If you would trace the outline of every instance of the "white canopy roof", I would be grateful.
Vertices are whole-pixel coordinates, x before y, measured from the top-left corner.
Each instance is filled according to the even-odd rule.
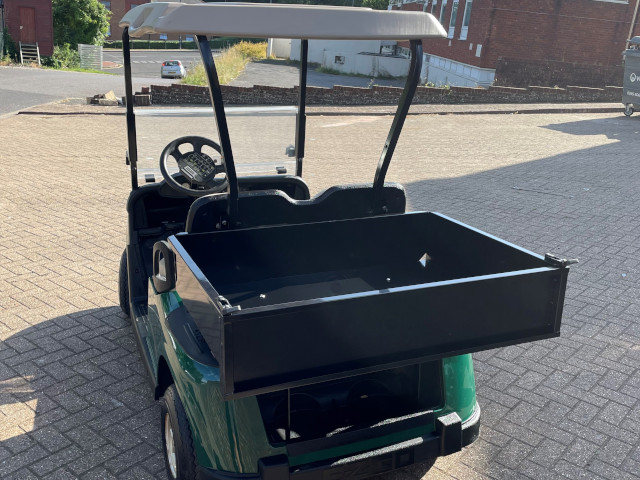
[[[446,37],[446,31],[431,14],[420,12],[398,11],[383,11],[363,8],[278,4],[238,3],[222,3],[190,4],[171,2],[155,2],[141,5],[129,11],[120,22],[120,27],[129,27],[129,36],[139,37],[149,34],[184,34],[264,38],[341,39],[361,40],[378,39],[401,40]]]

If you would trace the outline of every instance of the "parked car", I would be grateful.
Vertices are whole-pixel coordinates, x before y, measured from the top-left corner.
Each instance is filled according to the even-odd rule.
[[[186,70],[181,61],[177,60],[170,60],[162,63],[161,70],[161,78],[183,78],[186,74]]]
[[[420,77],[423,39],[444,38],[448,34],[430,13],[320,6],[231,3],[148,3],[130,10],[122,20],[127,103],[128,161],[132,171],[127,243],[121,259],[119,285],[121,308],[129,317],[160,408],[167,471],[170,479],[305,480],[362,479],[421,461],[427,470],[437,457],[459,451],[478,438],[480,422],[471,352],[558,336],[570,261],[549,254],[541,256],[435,212],[407,212],[404,187],[384,180]],[[409,42],[411,55],[409,74],[387,139],[380,139],[382,153],[372,183],[331,187],[313,198],[302,176],[306,125],[305,109],[309,38],[359,40],[386,38]],[[296,173],[239,177],[231,143],[227,116],[208,36],[302,38],[294,152]],[[138,184],[138,139],[131,78],[129,38],[161,33],[186,34],[195,32],[208,81],[220,144],[193,132],[170,141],[160,155],[161,182]],[[213,125],[211,118],[204,115],[198,121]],[[151,118],[144,108],[139,118]],[[251,139],[233,136],[244,144]]]

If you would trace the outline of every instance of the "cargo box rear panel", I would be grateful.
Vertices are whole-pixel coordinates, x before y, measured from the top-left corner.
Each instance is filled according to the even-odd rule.
[[[223,395],[227,398],[236,398],[437,359],[449,356],[557,336],[559,332],[568,268],[550,265],[542,257],[442,215],[429,212],[410,213],[346,220],[178,235],[169,239],[176,253],[177,291],[220,364]]]

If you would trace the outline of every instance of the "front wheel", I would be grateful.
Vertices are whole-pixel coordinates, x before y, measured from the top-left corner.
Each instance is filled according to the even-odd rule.
[[[187,480],[195,479],[197,469],[190,427],[183,405],[180,399],[175,385],[171,385],[167,389],[160,401],[161,405],[161,426],[165,457],[165,464],[168,476],[172,480]]]
[[[625,104],[624,113],[625,115],[629,117],[630,116],[634,113],[634,109],[632,104]]]

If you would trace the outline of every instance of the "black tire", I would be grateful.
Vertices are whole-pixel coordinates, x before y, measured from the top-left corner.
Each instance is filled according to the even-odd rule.
[[[190,428],[183,405],[179,397],[175,385],[170,385],[160,400],[161,410],[161,425],[165,463],[168,478],[172,480],[192,480],[197,478],[197,467]],[[172,440],[173,451],[175,455],[172,468],[169,458],[170,442],[169,435]],[[170,432],[165,428],[169,424]]]
[[[624,114],[629,117],[630,116],[634,113],[634,109],[632,104],[626,104],[624,110]]]
[[[120,263],[119,272],[118,290],[119,296],[119,301],[120,307],[123,313],[129,317],[130,315],[129,292],[128,278],[127,257],[126,248],[123,252]]]

